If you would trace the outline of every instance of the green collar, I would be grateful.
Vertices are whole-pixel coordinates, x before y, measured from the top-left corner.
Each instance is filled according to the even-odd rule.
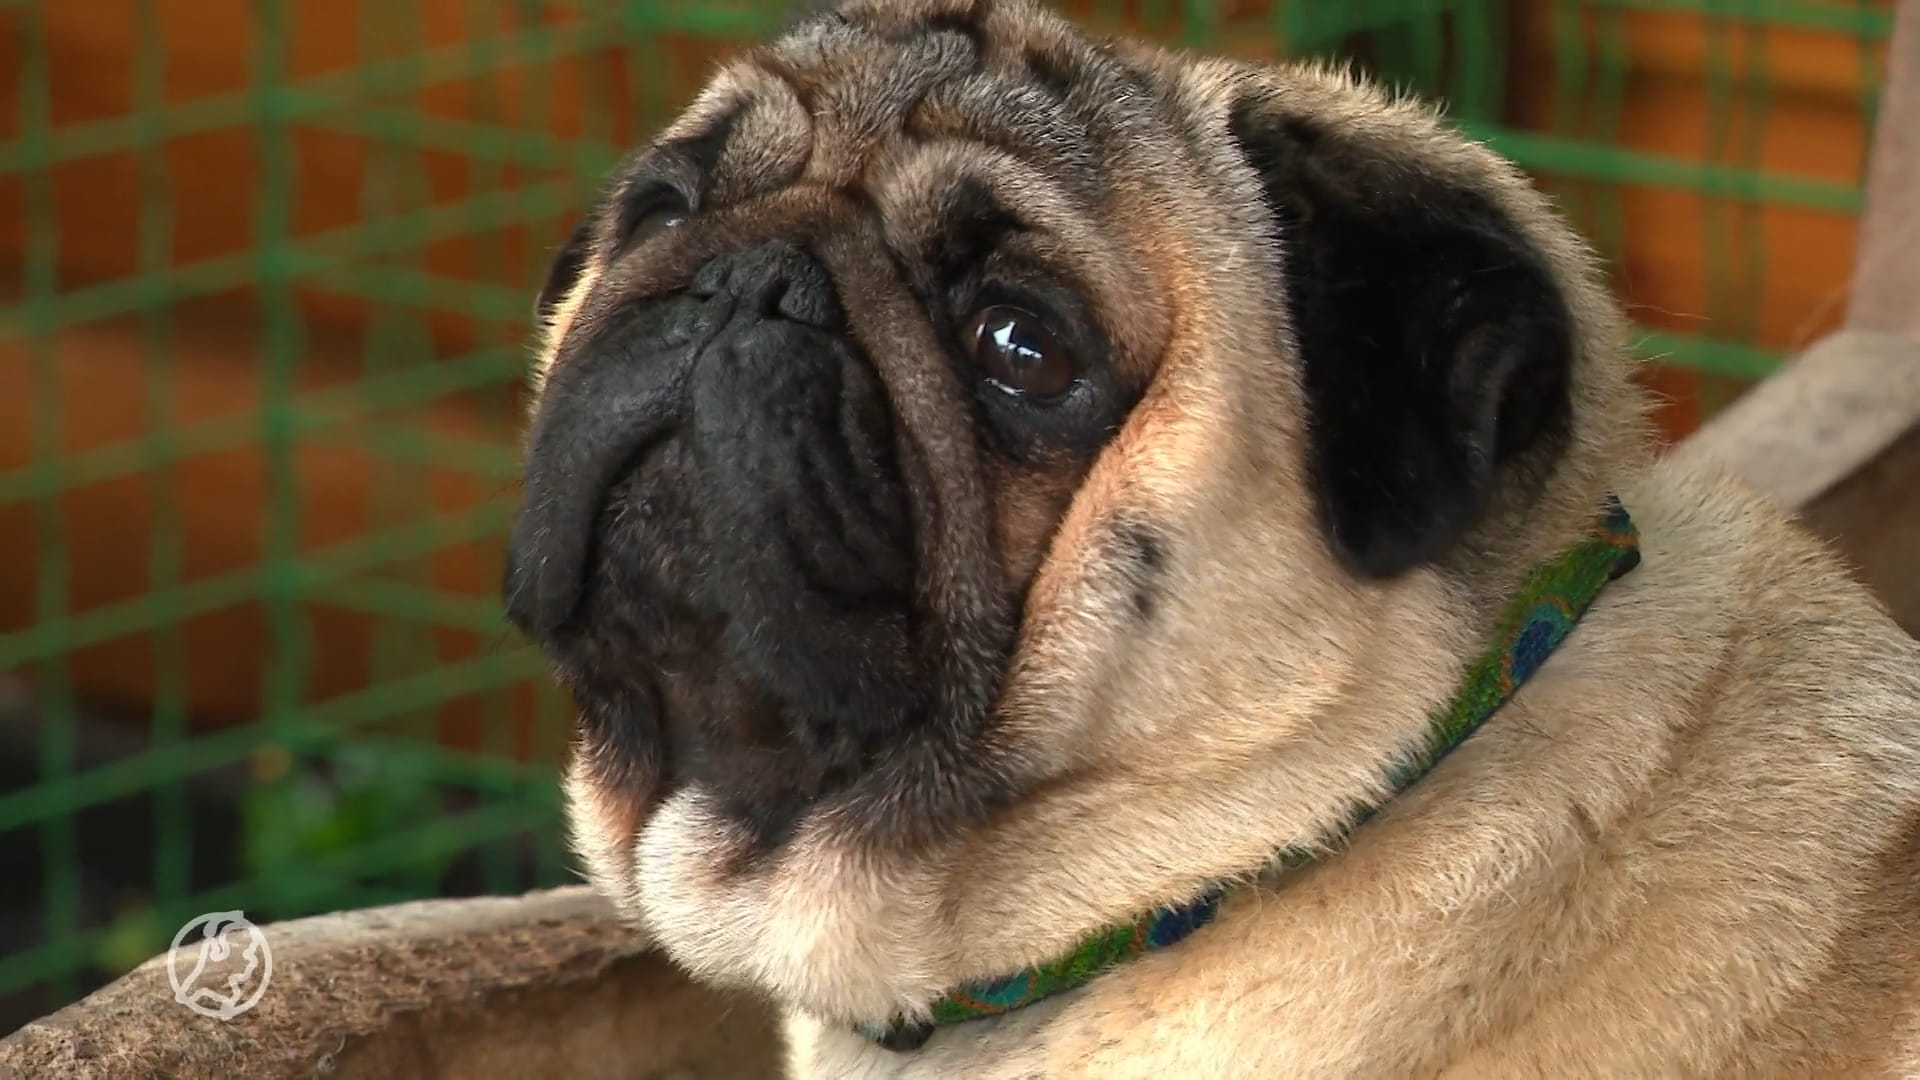
[[[1634,568],[1639,563],[1638,532],[1619,500],[1610,497],[1593,535],[1531,573],[1496,624],[1491,646],[1468,671],[1464,684],[1449,706],[1435,714],[1426,737],[1389,776],[1389,785],[1395,795],[1411,786],[1512,697],[1566,636],[1606,584]],[[861,1034],[892,1050],[914,1050],[924,1043],[935,1027],[1002,1014],[1083,985],[1109,969],[1140,954],[1174,945],[1211,920],[1228,888],[1221,883],[1184,905],[1144,912],[1090,934],[1066,956],[1002,977],[956,989],[933,1001],[927,1021],[897,1020],[885,1028],[861,1027]],[[1363,805],[1320,843],[1292,845],[1276,854],[1275,865],[1286,870],[1302,866],[1379,811],[1379,805]]]

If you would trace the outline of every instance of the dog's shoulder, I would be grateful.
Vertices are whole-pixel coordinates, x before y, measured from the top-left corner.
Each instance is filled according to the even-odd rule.
[[[1751,745],[1796,744],[1814,734],[1885,751],[1873,761],[1893,792],[1920,799],[1920,772],[1891,768],[1896,764],[1914,765],[1920,749],[1920,644],[1901,630],[1830,545],[1772,500],[1719,473],[1670,459],[1659,461],[1629,493],[1642,528],[1643,566],[1616,591],[1618,621],[1695,646],[1692,653],[1724,658],[1699,712],[1719,740]],[[1662,661],[1648,667],[1656,676],[1672,664]]]
[[[1622,493],[1640,528],[1643,564],[1608,590],[1563,648],[1499,719],[1355,838],[1351,849],[1291,881],[1229,901],[1215,931],[1109,976],[1032,1032],[1003,1031],[987,1059],[1045,1061],[1045,1074],[1145,1075],[1160,1072],[1401,1075],[1451,1069],[1459,1075],[1638,1075],[1677,1068],[1706,1075],[1907,1075],[1920,1045],[1920,645],[1900,630],[1825,544],[1781,507],[1725,478],[1661,461]]]
[[[1779,506],[1723,476],[1663,461],[1637,494],[1648,534],[1647,575],[1630,601],[1637,620],[1683,628],[1673,638],[1718,664],[1693,689],[1699,703],[1689,769],[1700,781],[1682,792],[1692,805],[1669,808],[1670,820],[1691,822],[1675,835],[1697,888],[1738,892],[1747,900],[1746,920],[1724,931],[1754,940],[1756,968],[1742,977],[1756,994],[1749,1031],[1728,1070],[1745,1075],[1920,1075],[1920,644],[1900,629],[1830,547]]]

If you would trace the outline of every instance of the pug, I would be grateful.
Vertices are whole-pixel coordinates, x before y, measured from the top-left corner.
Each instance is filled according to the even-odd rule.
[[[796,1077],[1920,1075],[1920,649],[1785,511],[1728,480],[1658,458],[1618,311],[1589,253],[1515,168],[1443,124],[1434,110],[1326,66],[1267,67],[1088,36],[1029,0],[859,0],[816,15],[726,65],[669,128],[619,168],[558,255],[538,301],[543,344],[504,595],[510,616],[547,650],[580,715],[566,786],[575,845],[597,887],[694,977],[778,1001]]]

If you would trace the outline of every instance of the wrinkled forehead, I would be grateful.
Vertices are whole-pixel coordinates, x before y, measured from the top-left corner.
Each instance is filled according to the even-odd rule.
[[[738,58],[720,71],[682,116],[628,166],[627,188],[665,177],[704,210],[746,203],[795,187],[832,191],[876,207],[882,216],[907,226],[965,201],[976,211],[1017,206],[1029,225],[1073,230],[1071,218],[1111,206],[1119,165],[1163,138],[1149,80],[1103,45],[1087,40],[1064,21],[1022,0],[968,0],[961,2],[852,4],[810,16],[780,37]]]

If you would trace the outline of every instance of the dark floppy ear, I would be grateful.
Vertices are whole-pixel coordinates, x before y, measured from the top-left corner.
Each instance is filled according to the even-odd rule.
[[[544,323],[549,320],[555,308],[579,278],[583,270],[590,251],[593,219],[589,216],[577,223],[553,257],[536,301],[534,314],[537,322]]]
[[[1388,577],[1430,561],[1450,548],[1486,509],[1504,464],[1526,454],[1545,460],[1558,452],[1567,423],[1574,343],[1568,306],[1543,258],[1491,196],[1412,147],[1347,132],[1321,119],[1289,113],[1269,98],[1243,99],[1229,114],[1229,132],[1259,177],[1282,250],[1287,309],[1304,368],[1311,473],[1333,547],[1355,572],[1372,577]]]

